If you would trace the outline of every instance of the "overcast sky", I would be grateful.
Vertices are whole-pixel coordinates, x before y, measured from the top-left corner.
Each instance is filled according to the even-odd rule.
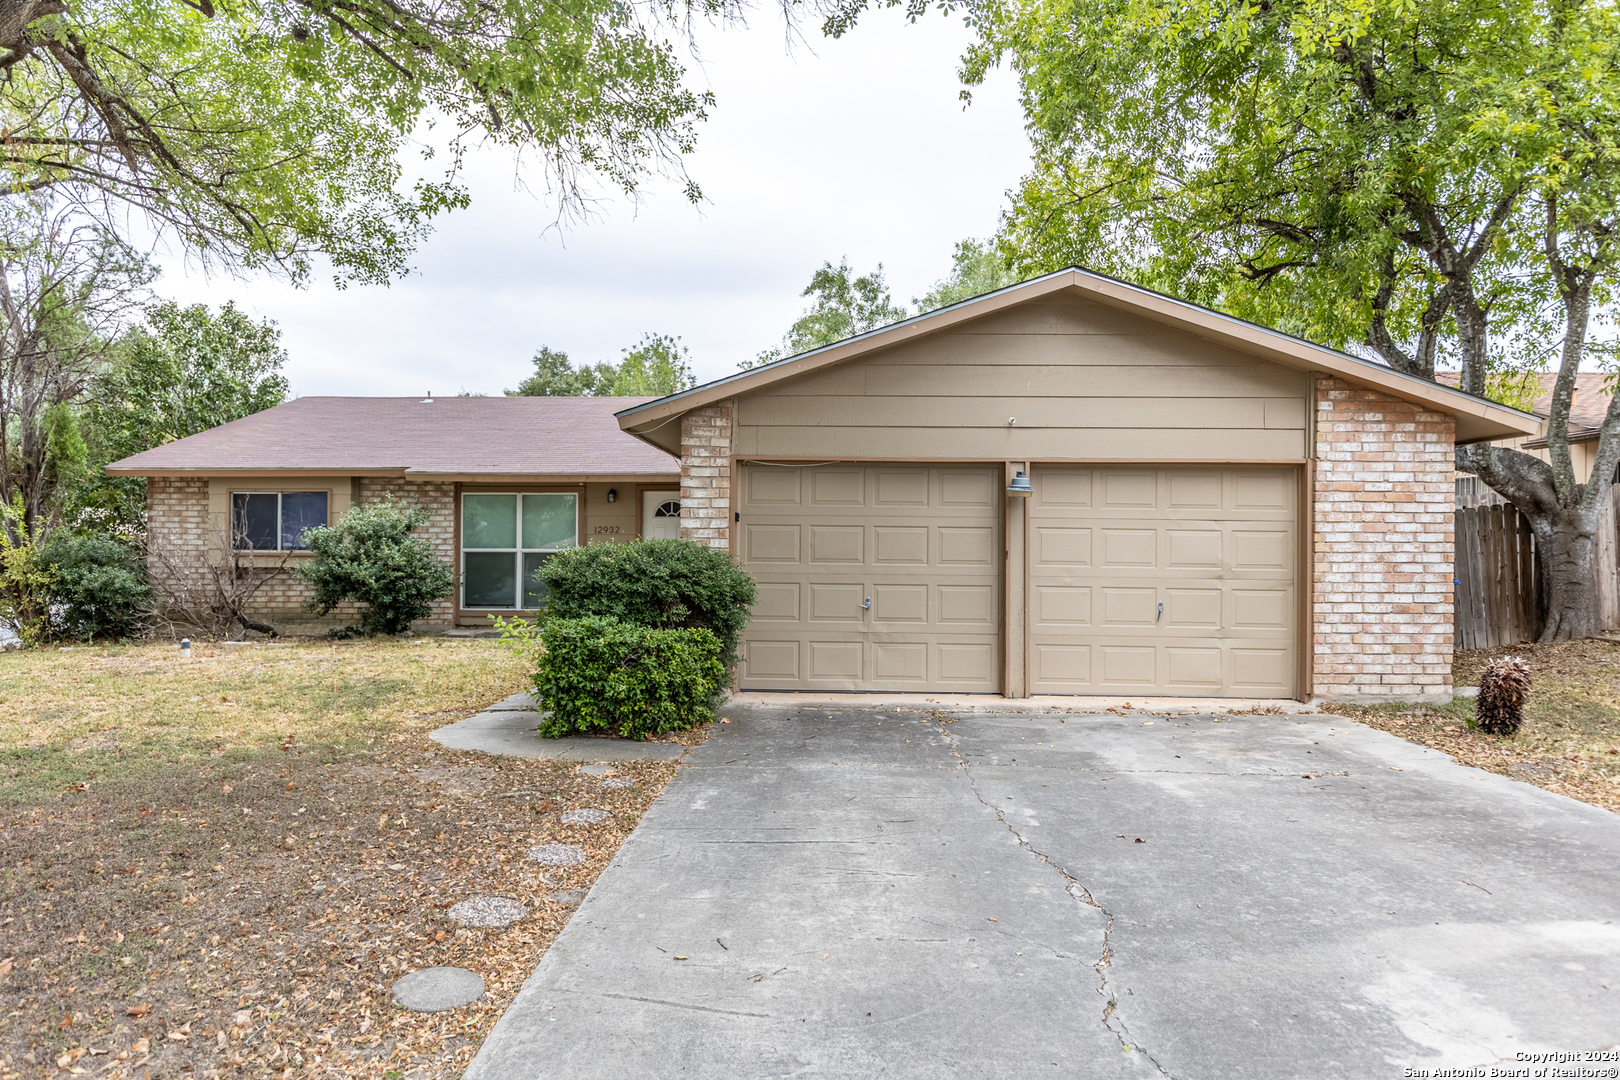
[[[807,303],[798,295],[819,263],[846,255],[860,272],[883,263],[896,300],[907,302],[945,274],[956,240],[993,233],[1007,194],[1027,168],[1028,152],[1013,79],[1003,71],[963,109],[954,71],[967,35],[959,20],[931,14],[915,25],[889,9],[873,14],[842,40],[811,39],[787,52],[780,20],[762,14],[750,28],[706,33],[692,82],[712,89],[718,100],[687,168],[709,201],[694,209],[674,181],[649,183],[640,206],[609,197],[597,219],[555,231],[555,208],[516,187],[511,157],[493,149],[472,156],[470,209],[445,217],[415,259],[416,273],[390,287],[336,289],[323,279],[300,291],[268,281],[207,278],[170,258],[156,289],[185,303],[229,300],[281,326],[293,391],[300,395],[501,392],[532,370],[528,360],[541,344],[565,350],[576,363],[615,359],[646,331],[681,335],[700,382],[732,373],[739,361],[775,344]]]

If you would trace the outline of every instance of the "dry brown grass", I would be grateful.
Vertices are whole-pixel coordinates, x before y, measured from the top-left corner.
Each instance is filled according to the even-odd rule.
[[[0,800],[29,801],[71,783],[98,783],[119,772],[162,764],[253,754],[289,741],[300,747],[346,748],[380,734],[432,730],[526,687],[526,667],[502,643],[485,640],[414,639],[409,641],[272,643],[234,646],[198,642],[189,661],[182,661],[175,645],[107,646],[0,653]]]
[[[1453,756],[1458,762],[1506,775],[1620,813],[1620,645],[1602,639],[1546,646],[1532,644],[1459,653],[1453,669],[1457,687],[1475,685],[1486,661],[1501,654],[1521,656],[1531,668],[1532,688],[1520,734],[1509,738],[1489,736],[1473,727],[1473,701],[1460,698],[1444,707],[1334,705],[1331,710]]]
[[[511,760],[444,750],[426,733],[524,687],[524,668],[498,642],[432,642],[199,647],[188,665],[171,646],[41,651],[0,657],[0,1080],[97,1075],[123,1080],[175,1077],[450,1077],[458,1073],[676,767],[660,762],[618,766],[632,786],[613,789],[569,763]],[[386,991],[406,971],[434,965],[468,966],[486,978],[486,1000],[444,1014],[410,1014],[391,1004]],[[457,926],[444,913],[453,902],[477,895],[509,895],[527,906],[529,917],[500,931]],[[528,846],[548,842],[577,843],[588,855],[581,867],[547,871],[523,858]],[[561,812],[590,805],[613,815],[595,827],[564,826]]]

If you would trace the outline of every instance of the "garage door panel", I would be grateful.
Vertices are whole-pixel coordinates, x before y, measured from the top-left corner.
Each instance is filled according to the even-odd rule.
[[[809,479],[812,494],[811,506],[845,506],[858,507],[864,504],[865,474],[861,469],[829,468],[814,471]]]
[[[996,543],[997,529],[986,527],[980,528],[940,527],[938,531],[940,546],[938,562],[942,566],[990,567],[996,565]]]
[[[928,586],[924,584],[908,585],[892,585],[880,584],[874,586],[871,614],[874,623],[905,623],[926,624],[928,620]]]
[[[1036,567],[1068,566],[1087,567],[1092,563],[1093,529],[1087,528],[1044,527],[1034,530],[1035,545],[1034,560]]]
[[[937,587],[939,599],[937,622],[951,627],[957,633],[976,629],[986,633],[995,633],[998,623],[997,591],[992,585],[941,585]]]
[[[1167,497],[1166,509],[1179,510],[1195,509],[1202,510],[1219,510],[1223,508],[1223,492],[1225,477],[1217,473],[1182,473],[1172,472],[1167,475]]]
[[[797,565],[801,559],[801,528],[796,525],[749,525],[744,528],[744,547],[745,561],[751,563],[778,563],[786,565]]]
[[[810,562],[823,565],[865,565],[865,529],[860,526],[838,526],[812,525],[808,528],[810,539]]]
[[[810,622],[817,623],[839,622],[857,625],[863,621],[866,613],[863,607],[865,583],[809,583],[808,588],[810,599]]]
[[[760,583],[757,588],[757,600],[750,613],[750,621],[778,621],[797,622],[800,618],[800,586],[795,583]]]
[[[1280,468],[1053,466],[1032,469],[1030,600],[1030,661],[1031,693],[1154,693],[1197,696],[1289,696],[1297,676],[1297,471]],[[1094,544],[1096,560],[1085,558]]]
[[[929,531],[926,527],[914,526],[875,526],[873,530],[874,538],[874,564],[878,566],[915,566],[924,567],[928,565]]]
[[[740,512],[742,562],[760,585],[755,617],[745,634],[740,684],[746,689],[995,691],[1000,688],[1001,612],[1000,467],[941,467],[899,465],[778,467],[749,464],[742,469]]]

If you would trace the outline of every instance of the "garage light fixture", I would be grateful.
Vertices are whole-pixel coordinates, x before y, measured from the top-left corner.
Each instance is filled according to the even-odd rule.
[[[1009,495],[1017,497],[1028,497],[1032,495],[1033,491],[1030,481],[1023,470],[1016,472],[1015,476],[1005,490]]]

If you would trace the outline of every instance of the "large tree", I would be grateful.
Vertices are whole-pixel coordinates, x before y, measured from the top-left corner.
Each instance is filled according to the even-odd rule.
[[[909,315],[905,306],[894,304],[881,262],[872,273],[856,276],[846,257],[836,267],[829,261],[816,271],[800,296],[812,298],[812,303],[788,330],[780,346],[762,351],[755,359],[741,362],[739,368],[749,369],[851,337],[875,328],[903,320]]]
[[[634,348],[624,349],[619,363],[599,362],[594,365],[575,367],[564,352],[543,345],[532,358],[536,370],[515,388],[504,391],[509,396],[663,396],[690,388],[695,382],[691,372],[689,351],[676,336],[646,333]]]
[[[548,194],[576,209],[588,198],[592,177],[631,191],[650,168],[679,164],[711,99],[686,87],[674,44],[682,18],[725,13],[733,0],[242,0],[0,0],[0,161],[10,193],[51,191],[105,226],[123,229],[131,210],[176,235],[196,257],[304,276],[317,252],[330,259],[340,280],[384,281],[397,274],[434,213],[466,202],[455,168],[469,139],[489,139],[540,160]],[[415,132],[437,125],[429,137],[449,152],[447,168],[403,187],[400,156]]]
[[[1006,0],[975,9],[983,40],[969,55],[965,74],[971,84],[1004,57],[1018,70],[1035,145],[1035,163],[1003,225],[1003,250],[1025,274],[1083,263],[1382,360],[1398,370],[1427,379],[1450,367],[1468,392],[1522,401],[1526,373],[1556,370],[1549,423],[1550,464],[1525,453],[1482,445],[1457,450],[1457,468],[1476,474],[1526,513],[1534,531],[1550,604],[1543,641],[1584,637],[1598,629],[1593,555],[1596,524],[1620,455],[1620,397],[1607,415],[1591,476],[1575,476],[1568,444],[1569,409],[1579,366],[1613,347],[1602,335],[1620,268],[1620,17],[1610,0],[1354,0],[1333,6],[1298,0],[1229,5],[1203,0]]]
[[[7,518],[6,527],[14,543],[42,534],[58,509],[62,486],[83,473],[85,450],[73,409],[106,361],[113,342],[136,311],[153,271],[142,257],[96,225],[72,221],[37,196],[0,207],[0,502],[22,511]]]

